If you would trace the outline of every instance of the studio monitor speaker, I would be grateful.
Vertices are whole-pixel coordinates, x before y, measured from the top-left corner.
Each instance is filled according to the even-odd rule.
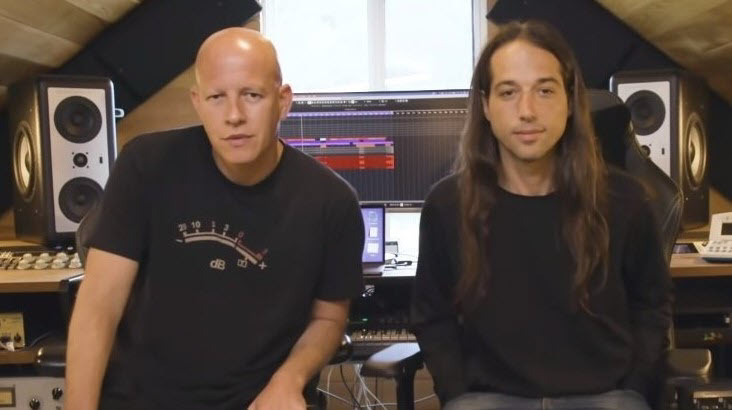
[[[87,211],[99,201],[116,155],[113,85],[109,79],[100,77],[45,75],[12,85],[8,91],[9,128],[11,133],[15,229],[17,238],[46,245],[63,245],[72,242],[78,224]]]
[[[685,72],[677,70],[654,70],[652,71],[621,71],[612,76],[610,83],[611,90],[619,96],[630,109],[633,127],[639,144],[652,161],[676,182],[683,191],[684,205],[682,220],[682,228],[687,229],[709,224],[709,191],[707,153],[707,131],[708,91],[701,81]]]

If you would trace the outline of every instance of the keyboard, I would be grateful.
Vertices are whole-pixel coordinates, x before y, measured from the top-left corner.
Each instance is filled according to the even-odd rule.
[[[415,335],[403,328],[397,329],[369,329],[363,328],[363,329],[352,331],[350,335],[353,346],[353,352],[352,356],[354,360],[364,360],[373,354],[395,343],[408,342],[416,342]]]
[[[350,314],[347,332],[351,339],[353,350],[352,359],[357,360],[365,360],[373,354],[395,343],[407,343],[416,341],[415,335],[408,331],[409,325],[409,311],[412,280],[389,279],[374,285],[367,284],[364,294],[353,302]]]

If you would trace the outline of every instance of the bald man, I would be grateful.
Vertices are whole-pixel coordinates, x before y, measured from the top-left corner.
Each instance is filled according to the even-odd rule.
[[[128,143],[120,154],[106,188],[71,323],[68,340],[66,409],[304,409],[303,388],[335,352],[344,331],[350,298],[361,294],[361,254],[365,237],[356,194],[342,179],[312,158],[288,146],[277,138],[278,126],[289,110],[293,91],[282,80],[275,50],[270,42],[255,31],[231,27],[214,34],[203,42],[195,62],[196,82],[189,95],[203,125],[141,136]]]

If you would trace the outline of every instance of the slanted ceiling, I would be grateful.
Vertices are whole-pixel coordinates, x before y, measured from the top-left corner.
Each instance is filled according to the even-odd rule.
[[[596,0],[604,7],[631,27],[643,37],[688,70],[704,78],[709,86],[732,104],[732,1],[728,0]]]
[[[82,49],[93,38],[107,26],[116,21],[140,4],[144,0],[0,0],[0,110],[5,106],[7,86],[20,79],[58,67]],[[710,86],[725,99],[732,103],[732,0],[596,0],[603,6],[680,64],[705,79]]]
[[[4,108],[8,84],[41,73],[47,72],[61,65],[84,48],[86,44],[106,27],[118,20],[144,0],[0,0],[0,109]]]

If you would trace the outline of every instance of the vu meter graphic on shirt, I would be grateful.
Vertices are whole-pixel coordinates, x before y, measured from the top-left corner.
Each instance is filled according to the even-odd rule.
[[[215,220],[205,224],[198,220],[177,224],[177,230],[180,237],[176,239],[177,243],[190,244],[204,242],[214,242],[232,249],[236,252],[238,258],[235,262],[237,267],[243,269],[252,267],[256,267],[261,270],[265,270],[268,267],[264,260],[268,250],[256,251],[251,249],[244,244],[245,233],[241,230],[232,230],[229,224],[221,224],[219,229]],[[210,260],[209,268],[220,270],[225,270],[231,261],[220,257]]]

